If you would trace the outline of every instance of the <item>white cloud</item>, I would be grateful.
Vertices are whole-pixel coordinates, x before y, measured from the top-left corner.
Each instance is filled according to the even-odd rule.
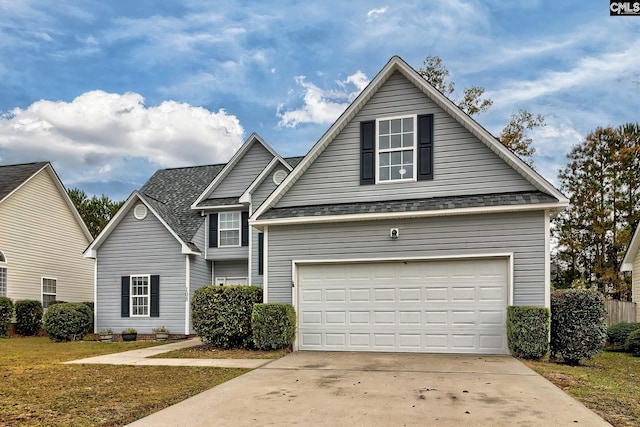
[[[114,172],[126,175],[126,164],[134,158],[164,167],[169,167],[222,162],[226,162],[242,142],[244,130],[236,117],[228,114],[222,109],[216,112],[173,101],[165,101],[156,106],[145,106],[143,97],[136,93],[117,94],[100,91],[91,91],[81,95],[70,102],[57,102],[41,100],[24,109],[17,108],[0,118],[0,162],[7,164],[43,160],[50,160],[62,169],[75,172],[75,176],[67,176],[72,184],[81,181],[97,181],[122,178],[114,176]]]
[[[379,16],[383,14],[387,11],[388,7],[382,7],[384,8],[380,8],[369,10],[367,13],[367,22],[371,22],[378,18]]]
[[[296,77],[296,83],[303,88],[303,105],[297,109],[283,112],[284,106],[281,105],[278,109],[278,115],[280,119],[278,126],[283,127],[295,128],[301,124],[307,123],[330,124],[337,119],[340,115],[366,86],[370,81],[363,72],[359,71],[349,76],[343,81],[336,81],[337,88],[328,90],[324,90],[312,83],[306,81],[304,76],[300,76]]]

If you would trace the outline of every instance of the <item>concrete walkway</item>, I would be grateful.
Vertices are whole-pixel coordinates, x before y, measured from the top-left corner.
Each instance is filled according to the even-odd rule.
[[[175,350],[197,346],[203,344],[199,338],[194,338],[186,340],[159,346],[152,347],[93,357],[66,362],[64,364],[102,364],[125,365],[152,366],[190,366],[209,367],[232,368],[243,368],[254,369],[262,366],[272,361],[272,359],[196,359],[174,358],[151,358],[149,357]]]

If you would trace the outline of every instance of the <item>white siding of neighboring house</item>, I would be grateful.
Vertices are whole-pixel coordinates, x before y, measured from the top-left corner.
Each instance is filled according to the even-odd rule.
[[[632,270],[632,288],[633,301],[636,302],[636,322],[640,322],[640,251],[638,251],[634,260]]]
[[[176,333],[183,333],[185,329],[186,273],[186,262],[185,255],[181,253],[181,245],[160,221],[150,211],[144,220],[134,219],[132,207],[105,241],[97,250],[97,329],[111,328],[117,334],[123,329],[131,327],[144,334],[151,333],[154,327],[163,326]],[[121,277],[140,274],[160,275],[160,317],[121,317]]]
[[[94,301],[94,260],[83,257],[83,252],[90,243],[55,183],[49,168],[45,168],[33,177],[0,205],[0,249],[7,258],[7,296],[14,300],[29,299],[42,300],[41,285],[43,277],[57,279],[57,292],[56,299],[71,302]]]
[[[261,143],[254,143],[229,173],[215,189],[209,197],[215,198],[232,197],[239,197],[249,186],[253,181],[273,158],[273,156]]]
[[[470,215],[428,218],[278,226],[268,226],[268,301],[292,303],[292,260],[343,260],[415,257],[454,257],[465,255],[513,254],[513,292],[515,305],[532,305],[543,306],[545,302],[545,216],[543,211],[514,213]],[[389,228],[399,228],[400,236],[396,241],[389,238]]]
[[[535,187],[519,174],[403,76],[396,71],[389,79],[337,136],[277,204],[281,207],[388,200],[409,199],[524,191],[535,191]],[[387,183],[375,185],[360,185],[360,122],[379,118],[434,113],[434,179],[409,183]]]

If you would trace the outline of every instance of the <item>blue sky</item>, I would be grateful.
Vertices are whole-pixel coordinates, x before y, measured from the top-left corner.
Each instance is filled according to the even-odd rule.
[[[141,0],[73,1],[0,0],[0,165],[50,159],[66,186],[123,200],[158,168],[226,162],[238,146],[255,131],[284,156],[303,155],[393,55],[398,55],[418,69],[427,55],[441,56],[459,90],[472,85],[483,86],[494,103],[490,111],[475,118],[497,136],[513,112],[521,108],[545,116],[546,126],[533,132],[536,168],[548,179],[556,183],[557,170],[566,163],[565,154],[596,127],[640,121],[640,16],[610,17],[608,0],[544,1],[477,1],[449,0],[394,2],[349,1],[291,2],[185,0],[178,2]]]

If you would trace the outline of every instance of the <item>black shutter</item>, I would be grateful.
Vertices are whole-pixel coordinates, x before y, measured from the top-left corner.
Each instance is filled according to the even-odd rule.
[[[249,246],[249,230],[248,221],[249,213],[247,212],[241,212],[241,245],[244,246]]]
[[[264,235],[261,231],[258,235],[258,274],[263,276],[264,272]]]
[[[375,184],[375,121],[368,121],[366,122],[361,122],[360,127],[361,154],[360,163],[360,185],[370,185]]]
[[[130,317],[129,311],[130,305],[130,276],[122,276],[121,279],[121,317]]]
[[[418,140],[418,167],[417,180],[429,180],[433,179],[433,114],[428,115],[420,115],[417,117],[418,123],[418,132],[417,136]]]
[[[150,317],[159,317],[159,285],[160,287],[159,279],[159,275],[151,275],[151,285],[150,300],[151,298],[150,305]]]
[[[218,213],[213,213],[209,215],[209,239],[208,246],[211,248],[218,247]]]

